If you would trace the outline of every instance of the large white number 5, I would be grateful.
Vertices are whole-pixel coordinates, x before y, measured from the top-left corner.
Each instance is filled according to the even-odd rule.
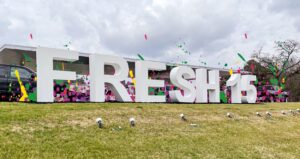
[[[243,96],[242,98],[242,102],[245,103],[255,103],[257,98],[257,91],[255,86],[250,84],[252,80],[253,81],[256,81],[256,76],[254,75],[243,75],[241,79],[241,89],[242,91],[246,91],[246,96]]]
[[[253,85],[251,85],[251,81],[256,81],[256,76],[254,75],[245,75],[241,76],[240,74],[233,74],[226,83],[226,86],[230,86],[231,88],[231,103],[255,103],[256,101],[257,95],[257,91],[255,86]],[[246,91],[246,96],[243,96],[242,98],[241,91]]]

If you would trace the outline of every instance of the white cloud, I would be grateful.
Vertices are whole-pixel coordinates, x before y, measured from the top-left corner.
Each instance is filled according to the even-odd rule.
[[[129,0],[125,1],[119,0],[106,1],[102,0],[89,0],[81,1],[67,0],[63,1],[53,0],[22,0],[16,1],[0,0],[0,37],[0,44],[9,43],[27,45],[37,45],[62,48],[65,43],[72,42],[72,48],[84,52],[114,54],[135,58],[137,53],[141,53],[148,59],[153,59],[163,61],[179,61],[187,60],[191,64],[201,65],[201,61],[206,61],[207,65],[221,67],[226,63],[235,68],[243,64],[238,64],[237,52],[242,53],[247,59],[253,51],[262,45],[267,51],[272,51],[274,40],[299,39],[300,19],[297,14],[299,9],[298,1],[288,0],[283,3],[273,0],[262,1],[258,0],[229,0],[225,1],[213,0],[175,0],[171,1],[163,0]],[[186,55],[175,45],[179,42],[185,42],[187,51],[191,51],[191,55]],[[33,33],[34,40],[29,39],[29,33]],[[248,39],[244,39],[244,33],[248,33]],[[144,34],[148,34],[148,40],[144,40]]]

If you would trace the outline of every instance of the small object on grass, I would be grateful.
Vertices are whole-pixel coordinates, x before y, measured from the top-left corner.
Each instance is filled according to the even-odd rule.
[[[198,124],[190,124],[191,127],[198,127]]]
[[[122,130],[122,127],[120,126],[118,126],[111,129],[114,131],[118,131]]]
[[[132,127],[136,126],[135,125],[135,120],[132,116],[129,120],[131,128]]]
[[[180,114],[180,117],[182,121],[187,121],[187,120],[184,114]]]
[[[100,117],[96,119],[96,121],[98,125],[99,128],[103,128],[103,124],[102,117],[101,119]]]
[[[233,115],[232,114],[228,112],[227,115],[228,118],[233,118]]]
[[[292,115],[295,115],[295,112],[291,109],[289,110]]]
[[[256,115],[259,117],[261,117],[261,114],[258,112],[256,112]]]
[[[286,113],[283,109],[281,112],[281,114],[286,115]]]
[[[267,117],[271,117],[272,115],[268,110],[266,113]]]

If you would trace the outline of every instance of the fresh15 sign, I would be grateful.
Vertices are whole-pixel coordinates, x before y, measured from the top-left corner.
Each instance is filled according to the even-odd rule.
[[[192,68],[185,66],[179,66],[172,69],[170,73],[170,80],[172,84],[184,91],[183,95],[179,90],[168,91],[172,102],[183,103],[209,103],[220,103],[220,86],[219,71],[217,70],[196,69],[195,72]],[[133,102],[125,87],[121,82],[128,78],[129,67],[127,61],[121,57],[95,54],[91,54],[89,57],[90,79],[90,102],[105,102],[105,85],[107,85],[109,89],[113,91],[116,96],[116,100],[122,102]],[[61,71],[53,70],[53,60],[69,61],[71,62],[79,60],[79,53],[74,51],[62,50],[49,48],[39,47],[36,54],[37,62],[37,102],[54,102],[53,91],[53,80],[76,80],[76,73],[69,71]],[[143,61],[135,61],[135,75],[136,81],[135,102],[166,102],[165,96],[148,95],[148,91],[149,87],[164,87],[164,80],[154,80],[148,78],[148,72],[152,70],[159,71],[166,70],[166,64],[157,62]],[[255,75],[247,75],[233,74],[226,83],[226,85],[231,87],[231,99],[232,103],[255,103],[257,95],[256,87],[250,84],[257,80]],[[104,74],[104,65],[109,65],[113,67],[115,71],[114,75]],[[189,82],[188,79],[195,79],[194,83]],[[240,93],[243,91],[247,92],[245,96]]]

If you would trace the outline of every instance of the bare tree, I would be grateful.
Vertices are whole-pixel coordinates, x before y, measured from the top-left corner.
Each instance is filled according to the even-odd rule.
[[[268,72],[270,75],[271,73],[274,78],[278,80],[279,85],[283,83],[287,77],[290,77],[300,72],[300,55],[299,50],[300,46],[298,42],[293,40],[288,40],[284,41],[277,41],[275,42],[276,46],[275,46],[277,53],[271,55],[267,53],[263,53],[261,48],[252,55],[253,58],[264,67],[268,68]]]

